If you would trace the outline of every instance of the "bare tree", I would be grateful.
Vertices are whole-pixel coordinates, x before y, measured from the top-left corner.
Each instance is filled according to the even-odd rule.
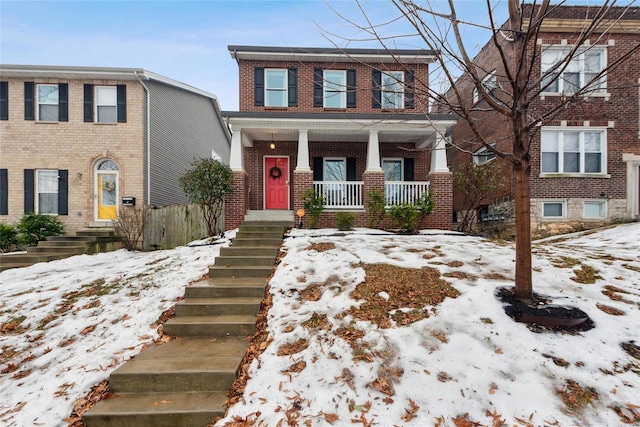
[[[542,70],[540,65],[541,47],[536,43],[546,21],[552,19],[564,2],[551,5],[549,0],[525,4],[515,0],[507,0],[508,18],[504,25],[496,24],[494,6],[500,4],[486,0],[488,23],[483,25],[459,19],[454,0],[443,2],[426,1],[390,0],[400,15],[387,17],[384,22],[374,24],[371,11],[366,10],[368,3],[357,2],[365,22],[359,24],[353,16],[338,15],[366,35],[359,40],[375,40],[390,51],[417,39],[422,47],[431,50],[437,65],[437,70],[449,90],[445,91],[431,82],[415,80],[413,89],[416,97],[427,97],[439,111],[455,113],[473,136],[456,147],[471,153],[470,146],[483,147],[511,164],[515,183],[516,258],[515,273],[515,296],[522,301],[531,302],[533,298],[531,252],[531,237],[530,186],[531,164],[530,150],[541,125],[557,117],[599,89],[605,75],[640,51],[640,46],[636,44],[595,73],[589,75],[589,80],[578,85],[566,82],[563,96],[559,96],[549,108],[536,108],[536,101],[552,85],[556,84],[575,58],[604,40],[619,21],[626,18],[627,7],[616,6],[616,2],[607,0],[601,5],[590,7],[587,15],[582,17],[580,28],[568,36],[569,42],[559,56]],[[494,57],[490,67],[483,66],[470,56],[463,36],[464,28],[480,28],[490,35],[484,50],[491,51]],[[389,35],[390,27],[397,29],[399,21],[410,25],[411,31],[398,35]],[[396,66],[402,66],[402,62],[398,57]],[[327,37],[335,41],[336,35],[332,34]],[[501,134],[495,129],[508,129]],[[473,88],[473,100],[469,94]]]

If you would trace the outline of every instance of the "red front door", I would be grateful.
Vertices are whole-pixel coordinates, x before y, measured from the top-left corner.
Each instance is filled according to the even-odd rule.
[[[265,160],[264,177],[265,181],[265,209],[289,210],[289,193],[288,189],[289,175],[289,161],[288,157],[267,157]]]

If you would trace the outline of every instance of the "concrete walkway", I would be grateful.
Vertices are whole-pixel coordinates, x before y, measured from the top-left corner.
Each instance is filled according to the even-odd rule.
[[[113,372],[109,379],[109,387],[115,398],[103,400],[82,416],[88,427],[131,427],[150,426],[185,427],[206,426],[217,416],[223,415],[227,391],[232,385],[248,344],[247,337],[254,333],[256,320],[268,278],[271,274],[283,233],[292,223],[267,221],[244,221],[230,247],[222,248],[214,267],[210,268],[210,278],[185,288],[185,299],[176,305],[176,317],[164,324],[164,332],[177,338],[164,344],[148,348]]]

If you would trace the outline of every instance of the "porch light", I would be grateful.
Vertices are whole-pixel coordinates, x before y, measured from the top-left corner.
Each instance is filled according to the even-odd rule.
[[[269,146],[270,148],[270,149],[274,150],[276,148],[276,144],[273,142],[271,142]]]

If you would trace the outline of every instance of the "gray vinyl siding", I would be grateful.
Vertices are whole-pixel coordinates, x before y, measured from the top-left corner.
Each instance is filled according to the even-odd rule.
[[[188,200],[179,186],[178,178],[189,166],[194,159],[211,158],[213,149],[228,165],[230,153],[230,143],[212,99],[156,81],[150,80],[145,82],[150,92],[151,115],[150,183],[150,204],[160,205],[177,204],[187,204]]]

